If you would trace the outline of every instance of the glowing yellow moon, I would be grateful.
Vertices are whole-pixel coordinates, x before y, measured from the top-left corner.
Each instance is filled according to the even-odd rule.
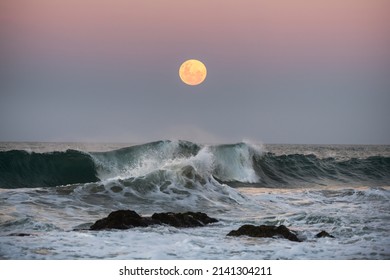
[[[201,61],[193,59],[192,59],[185,61],[180,67],[179,71],[179,75],[181,79],[185,84],[193,86],[198,85],[204,81],[206,77],[207,73],[207,71],[206,67]]]

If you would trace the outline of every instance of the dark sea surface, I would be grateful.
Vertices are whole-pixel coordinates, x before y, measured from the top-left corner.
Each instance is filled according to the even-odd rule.
[[[49,143],[0,143],[0,259],[390,259],[390,151],[390,146],[322,145],[270,145],[245,142],[233,144],[206,145],[183,141],[158,141],[143,144]],[[142,215],[150,215],[156,212],[202,211],[218,219],[218,223],[199,228],[179,229],[167,226],[158,226],[125,230],[99,231],[85,230],[95,221],[118,209],[131,209]],[[298,243],[276,238],[226,237],[226,233],[244,224],[284,225],[297,232],[302,242]],[[314,235],[324,229],[337,238],[316,239]]]

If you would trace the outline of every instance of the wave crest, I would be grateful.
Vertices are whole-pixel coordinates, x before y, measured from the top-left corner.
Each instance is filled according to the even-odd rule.
[[[226,183],[232,186],[239,186],[247,184],[266,187],[279,187],[300,186],[309,184],[316,185],[341,184],[346,183],[374,185],[388,185],[390,178],[390,157],[376,156],[338,160],[332,157],[320,158],[312,154],[297,154],[277,155],[265,151],[262,147],[249,143],[207,146],[184,141],[158,141],[105,152],[86,153],[69,149],[65,152],[37,153],[31,153],[16,150],[0,152],[0,187],[5,188],[32,187],[47,187],[78,183],[124,181],[138,183],[142,180],[161,186],[168,181],[173,182],[177,185],[186,183],[185,180],[189,178],[203,185],[215,179],[220,183]]]

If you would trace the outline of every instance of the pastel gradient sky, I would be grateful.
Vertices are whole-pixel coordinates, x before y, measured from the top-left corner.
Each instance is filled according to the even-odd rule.
[[[200,142],[235,142],[247,139],[269,143],[293,143],[390,144],[390,31],[390,0],[380,0],[169,0],[8,0],[0,2],[0,141],[98,141],[142,142],[163,139],[183,139]],[[203,61],[209,71],[205,83],[195,87],[186,86],[179,80],[178,69],[183,61],[193,58]]]

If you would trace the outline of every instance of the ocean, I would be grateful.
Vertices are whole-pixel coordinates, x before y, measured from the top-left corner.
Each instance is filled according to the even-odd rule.
[[[0,259],[150,259],[154,260],[165,259],[310,259],[390,259],[390,146],[326,145],[274,145],[245,142],[233,144],[206,145],[183,141],[166,141],[138,144],[56,143],[0,143]],[[220,222],[196,228],[178,228],[162,225],[124,230],[92,231],[88,229],[94,222],[119,209],[130,209],[145,217],[157,212],[174,212],[201,211]],[[302,243],[279,238],[232,237],[225,235],[245,224],[258,225],[283,225],[296,232]],[[315,238],[322,229],[336,238]]]

